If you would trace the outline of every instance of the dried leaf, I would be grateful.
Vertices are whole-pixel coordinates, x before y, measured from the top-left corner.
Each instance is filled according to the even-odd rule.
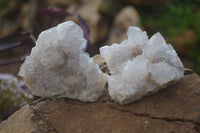
[[[22,33],[18,33],[14,34],[1,38],[0,39],[0,52],[1,52],[17,47],[22,45],[26,45],[33,46],[35,44],[33,40],[32,38],[31,40],[30,33],[28,32],[24,32]]]

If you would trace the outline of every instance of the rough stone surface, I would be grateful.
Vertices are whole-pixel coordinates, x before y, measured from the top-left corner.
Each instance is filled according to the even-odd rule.
[[[72,21],[68,21],[60,24],[55,27],[42,32],[39,36],[36,42],[36,46],[32,49],[30,56],[26,57],[24,64],[22,64],[19,74],[23,78],[25,83],[30,89],[33,95],[44,97],[65,97],[74,99],[78,99],[82,101],[89,101],[91,102],[97,100],[102,94],[105,85],[107,80],[105,74],[104,75],[97,65],[93,62],[93,58],[90,58],[88,54],[82,51],[86,45],[86,41],[83,36],[83,32],[79,26]]]
[[[3,133],[24,132],[29,133],[34,132],[41,133],[39,132],[48,133],[64,133],[68,132],[79,133],[147,133],[196,133],[200,132],[200,121],[199,117],[200,103],[199,104],[200,96],[200,77],[195,74],[188,74],[177,83],[155,94],[146,97],[141,100],[125,106],[119,104],[111,100],[107,94],[97,102],[91,103],[85,103],[73,100],[61,99],[54,100],[48,99],[41,99],[29,105],[25,106],[14,114],[7,120],[0,124],[0,132]]]
[[[47,132],[47,127],[46,123],[42,120],[35,114],[33,109],[28,105],[26,105],[18,111],[16,112],[5,121],[1,123],[0,130],[1,133],[43,133]]]
[[[144,96],[155,92],[162,88],[170,83],[175,82],[184,76],[184,68],[182,63],[176,52],[170,44],[166,44],[165,40],[160,33],[154,34],[149,40],[146,32],[142,32],[139,28],[135,27],[130,27],[127,33],[128,37],[127,41],[126,39],[119,44],[114,43],[110,46],[105,46],[100,48],[100,54],[105,60],[110,71],[111,75],[108,76],[108,84],[109,88],[108,89],[109,93],[114,100],[122,104],[127,104],[136,100]]]
[[[199,132],[200,132],[200,105],[198,102],[200,99],[200,80],[199,75],[193,74],[188,74],[180,81],[175,84],[170,86],[163,90],[155,94],[145,97],[141,100],[129,105],[130,106],[121,106],[118,104],[114,103],[110,103],[113,109],[114,108],[118,110],[122,110],[129,113],[139,115],[156,119],[163,119],[170,122],[171,121],[178,121],[195,123],[196,125],[195,129]]]

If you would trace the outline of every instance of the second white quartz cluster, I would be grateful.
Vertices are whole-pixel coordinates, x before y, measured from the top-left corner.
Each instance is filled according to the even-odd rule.
[[[82,101],[87,101],[91,102],[95,101],[102,95],[106,81],[107,83],[106,75],[102,73],[98,65],[93,63],[93,58],[90,58],[88,54],[82,51],[86,45],[86,41],[83,36],[83,31],[78,25],[71,21],[69,21],[60,24],[57,26],[42,32],[39,36],[36,42],[36,46],[32,49],[30,56],[26,57],[25,61],[22,65],[19,74],[23,78],[25,83],[30,89],[33,95],[44,97],[65,97],[74,99],[78,99]]]
[[[123,41],[119,44],[114,44],[110,46],[105,46],[100,49],[100,54],[105,60],[110,71],[110,75],[108,77],[108,88],[109,94],[112,99],[122,104],[127,104],[139,99],[144,96],[155,92],[164,87],[170,83],[179,80],[184,74],[184,67],[182,63],[177,54],[171,45],[166,43],[164,39],[160,33],[155,33],[149,40],[146,32],[142,32],[140,28],[134,27],[130,27],[127,33],[128,39]]]

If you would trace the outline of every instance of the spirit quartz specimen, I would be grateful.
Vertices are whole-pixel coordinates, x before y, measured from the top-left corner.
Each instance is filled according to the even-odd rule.
[[[134,27],[130,27],[127,33],[128,39],[123,41],[119,44],[114,43],[110,46],[105,46],[100,48],[100,54],[105,60],[110,71],[110,75],[108,77],[108,88],[109,94],[113,100],[117,101],[121,104],[127,104],[139,99],[144,96],[155,92],[169,84],[178,80],[183,77],[184,73],[184,67],[180,59],[175,51],[171,45],[166,43],[164,39],[160,33],[155,33],[149,40],[146,32],[142,32],[140,28]]]
[[[83,36],[83,31],[78,25],[71,21],[70,21],[59,24],[58,26],[54,27],[42,32],[39,36],[36,42],[36,46],[32,49],[30,56],[26,57],[25,61],[22,65],[19,72],[19,76],[23,77],[25,83],[30,89],[33,95],[44,97],[65,97],[73,99],[78,99],[82,101],[89,102],[95,101],[102,95],[104,87],[107,81],[107,77],[99,68],[99,66],[93,63],[93,58],[90,58],[88,54],[82,51],[86,45],[86,41]]]
[[[138,27],[130,27],[127,34],[129,38],[118,44],[114,44],[110,46],[105,46],[100,48],[100,54],[105,60],[110,71],[110,75],[103,74],[97,65],[93,63],[93,58],[90,58],[88,54],[82,51],[86,45],[86,41],[83,37],[83,32],[80,27],[71,21],[70,21],[59,24],[60,25],[42,32],[39,36],[35,46],[32,50],[30,56],[27,57],[20,69],[19,75],[23,78],[25,83],[30,89],[33,95],[44,97],[65,97],[73,99],[78,99],[82,101],[89,102],[95,101],[102,95],[104,87],[108,79],[108,92],[112,99],[122,104],[128,104],[144,96],[155,92],[169,84],[178,80],[183,77],[184,71],[184,66],[171,45],[166,43],[160,33],[156,33],[149,40],[146,32],[142,32]]]

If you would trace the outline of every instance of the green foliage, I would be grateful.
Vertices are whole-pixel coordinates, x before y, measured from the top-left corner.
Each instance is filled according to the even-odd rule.
[[[7,1],[8,0],[0,0],[0,9],[6,5]]]
[[[9,83],[9,81],[1,80],[0,81],[0,122],[5,119],[12,113],[16,111],[18,109],[25,103],[27,103],[31,101],[31,99],[27,97],[21,92],[20,91],[18,87],[15,82]]]
[[[200,20],[200,16],[198,12],[200,11],[199,6],[193,3],[185,1],[173,0],[172,2],[167,5],[164,6],[160,5],[159,6],[157,5],[148,9],[144,10],[140,8],[139,10],[142,12],[142,24],[146,27],[151,27],[151,30],[158,30],[158,29],[162,31],[166,34],[171,37],[175,37],[176,35],[185,31],[185,29],[186,29],[190,28],[195,30],[195,32],[197,27],[198,29],[198,23],[196,19]]]
[[[155,6],[144,9],[145,8],[140,8],[138,9],[141,14],[141,20],[143,25],[146,29],[152,31],[149,33],[154,33],[160,30],[162,34],[168,38],[172,39],[176,37],[178,35],[184,32],[188,29],[194,31],[197,37],[198,44],[194,47],[193,47],[189,56],[195,61],[195,71],[200,74],[200,46],[197,46],[200,45],[200,0],[172,0],[166,5],[155,5]]]
[[[14,104],[14,101],[16,100],[13,99],[14,95],[14,93],[7,89],[3,91],[2,91],[0,95],[1,96],[0,101],[0,110],[4,109],[9,106]]]

